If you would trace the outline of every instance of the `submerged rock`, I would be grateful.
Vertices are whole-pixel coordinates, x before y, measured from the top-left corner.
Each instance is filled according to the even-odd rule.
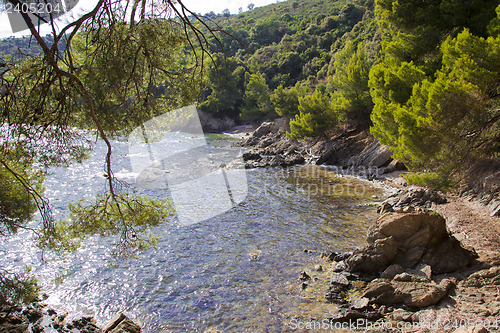
[[[299,279],[299,280],[306,281],[311,279],[311,277],[304,271],[300,274]]]
[[[397,245],[392,237],[388,237],[376,240],[371,244],[364,248],[353,252],[353,254],[345,261],[346,266],[350,272],[361,272],[366,273],[383,271],[386,267],[392,263],[397,253]]]
[[[348,285],[336,284],[334,284],[329,287],[325,296],[326,300],[332,303],[341,304],[347,304],[347,299]]]

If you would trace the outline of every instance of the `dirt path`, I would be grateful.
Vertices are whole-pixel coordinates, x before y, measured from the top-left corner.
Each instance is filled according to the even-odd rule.
[[[432,207],[437,211],[444,215],[447,221],[448,231],[456,237],[463,245],[473,248],[480,255],[480,260],[491,265],[500,265],[500,218],[496,217],[491,217],[488,213],[486,208],[476,201],[468,201],[462,198],[452,197],[449,203]]]

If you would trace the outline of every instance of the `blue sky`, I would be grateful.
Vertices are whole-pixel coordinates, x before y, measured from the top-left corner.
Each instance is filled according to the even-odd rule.
[[[229,9],[232,14],[237,14],[240,7],[247,11],[248,4],[252,3],[256,6],[262,6],[284,0],[182,0],[185,6],[194,12],[204,14],[213,11],[216,13],[220,13],[225,9]],[[4,12],[0,14],[0,38],[7,37],[13,35],[7,15]],[[78,10],[81,11],[81,9],[90,8],[98,1],[94,0],[81,0],[79,3]],[[27,31],[16,34],[18,36],[27,34]],[[46,34],[50,30],[43,30],[41,34]],[[61,22],[59,25],[63,25]]]

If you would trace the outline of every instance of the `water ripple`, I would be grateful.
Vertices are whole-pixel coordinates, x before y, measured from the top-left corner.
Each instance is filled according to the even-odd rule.
[[[285,321],[284,309],[301,306],[300,301],[291,290],[300,269],[318,259],[304,253],[303,249],[322,251],[330,249],[347,250],[362,245],[368,222],[375,217],[374,207],[366,204],[380,199],[384,193],[365,182],[347,177],[341,177],[319,167],[298,167],[289,169],[259,169],[248,172],[249,193],[245,201],[223,214],[190,226],[180,226],[172,222],[155,229],[161,240],[157,247],[139,255],[136,260],[115,261],[111,255],[113,238],[89,237],[78,251],[64,258],[48,253],[48,261],[40,262],[41,252],[33,246],[33,236],[25,231],[1,241],[0,248],[2,268],[17,269],[26,265],[32,266],[50,297],[47,302],[72,316],[93,315],[101,325],[122,310],[141,323],[145,332],[202,332],[210,326],[230,332],[281,332]],[[67,204],[80,197],[88,201],[103,188],[103,162],[104,146],[99,142],[92,157],[83,164],[54,169],[46,182],[46,193],[58,218],[68,213]],[[117,175],[125,180],[132,180],[134,176],[126,156],[126,144],[115,142]],[[222,141],[226,148],[230,141]]]

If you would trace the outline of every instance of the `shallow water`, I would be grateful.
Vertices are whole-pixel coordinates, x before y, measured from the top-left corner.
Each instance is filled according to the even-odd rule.
[[[382,201],[384,192],[367,182],[346,176],[342,177],[324,167],[310,166],[247,170],[248,194],[243,201],[225,213],[194,224],[182,225],[173,220],[154,230],[161,238],[157,247],[139,254],[137,259],[115,260],[111,254],[113,239],[89,238],[78,251],[63,258],[49,253],[44,254],[45,262],[39,262],[43,254],[31,244],[32,235],[23,231],[0,244],[1,266],[13,270],[28,265],[39,278],[46,293],[50,295],[47,302],[61,312],[67,311],[72,316],[93,315],[102,325],[118,312],[123,311],[142,325],[145,332],[202,332],[211,326],[225,332],[282,332],[290,318],[288,314],[301,307],[302,301],[297,293],[299,282],[297,278],[300,271],[320,260],[318,254],[304,253],[304,249],[322,252],[329,250],[345,251],[363,245],[367,227],[376,215],[374,203]],[[104,190],[103,164],[104,146],[98,142],[91,158],[82,164],[64,168],[53,169],[45,184],[46,190],[56,217],[67,215],[67,204],[82,198],[90,199],[98,192]],[[119,178],[133,183],[136,175],[131,168],[126,142],[115,141],[115,175]],[[212,136],[207,139],[215,147],[223,147],[237,153],[237,148],[231,148],[234,139],[222,136]],[[149,195],[168,196],[163,190],[146,191]]]

